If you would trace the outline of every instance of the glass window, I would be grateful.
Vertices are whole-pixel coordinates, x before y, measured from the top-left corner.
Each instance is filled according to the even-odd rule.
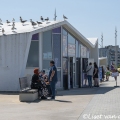
[[[50,67],[50,60],[43,60],[43,69],[49,69]]]
[[[81,57],[86,58],[87,56],[87,48],[85,46],[81,45]]]
[[[63,56],[66,57],[67,57],[68,47],[67,36],[65,35],[63,35]]]
[[[57,76],[58,80],[56,86],[57,87],[61,87],[61,69],[57,69]]]
[[[46,31],[48,32],[44,32],[43,35],[43,59],[52,59],[52,56],[49,55],[52,54],[52,36],[51,31]]]
[[[66,35],[66,37],[68,33],[67,32],[64,28],[63,31],[63,35]]]
[[[75,39],[72,35],[68,34],[68,43],[75,44]]]
[[[75,44],[72,44],[68,43],[68,56],[75,56],[75,52],[76,48],[75,50]]]
[[[32,40],[39,40],[39,33],[32,35]]]
[[[53,54],[56,67],[61,67],[61,34],[53,34]]]
[[[77,40],[76,41],[76,57],[79,57],[79,44]]]
[[[52,33],[61,33],[61,27],[57,28],[56,28],[52,30]]]
[[[44,32],[43,35],[43,69],[48,69],[50,67],[49,65],[50,59],[51,61],[53,57],[52,56],[52,32],[50,31],[46,31],[48,32]]]
[[[27,67],[39,67],[39,41],[31,41],[31,43],[28,57],[27,63]]]

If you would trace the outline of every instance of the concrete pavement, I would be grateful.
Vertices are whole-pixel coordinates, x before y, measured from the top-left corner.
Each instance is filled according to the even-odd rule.
[[[27,102],[29,103],[23,102],[19,102],[19,96],[16,94],[0,94],[0,120],[38,120],[36,119],[43,120],[80,120],[84,119],[89,120],[89,118],[83,118],[84,114],[89,114],[93,115],[102,114],[108,115],[106,114],[113,114],[118,115],[120,110],[120,92],[120,88],[114,88],[115,82],[111,77],[109,82],[103,82],[100,88],[84,88],[71,90],[65,91],[58,91],[58,96],[57,96],[55,101],[43,101]],[[117,83],[120,85],[120,82]]]

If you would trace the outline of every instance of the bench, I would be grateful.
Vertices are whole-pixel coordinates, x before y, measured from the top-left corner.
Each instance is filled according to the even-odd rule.
[[[23,78],[19,78],[20,88],[19,96],[19,100],[22,102],[31,102],[36,100],[37,98],[38,100],[38,90],[36,89],[31,89],[29,85],[27,77],[21,77]]]

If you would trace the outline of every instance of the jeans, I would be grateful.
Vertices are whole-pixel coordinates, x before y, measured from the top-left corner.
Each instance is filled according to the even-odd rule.
[[[88,75],[88,81],[89,87],[92,87],[92,75]]]
[[[52,98],[55,99],[55,88],[56,82],[55,81],[51,81],[50,83],[52,94]]]

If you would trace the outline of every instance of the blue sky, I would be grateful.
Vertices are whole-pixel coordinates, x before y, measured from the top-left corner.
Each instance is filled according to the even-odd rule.
[[[120,0],[0,0],[0,17],[4,23],[7,19],[11,21],[14,17],[16,21],[19,21],[19,17],[22,16],[24,20],[25,19],[29,20],[31,18],[36,21],[36,20],[40,20],[40,16],[42,15],[44,17],[48,17],[52,20],[53,20],[55,8],[56,8],[57,14],[57,20],[63,20],[62,16],[63,14],[67,16],[69,18],[68,21],[86,37],[97,37],[99,38],[99,42],[101,45],[101,33],[103,33],[104,42],[104,46],[107,45],[113,45],[115,44],[114,39],[115,41],[115,25],[117,28],[118,34],[117,41],[118,39],[118,44],[120,44],[120,13],[119,15],[120,9]]]

